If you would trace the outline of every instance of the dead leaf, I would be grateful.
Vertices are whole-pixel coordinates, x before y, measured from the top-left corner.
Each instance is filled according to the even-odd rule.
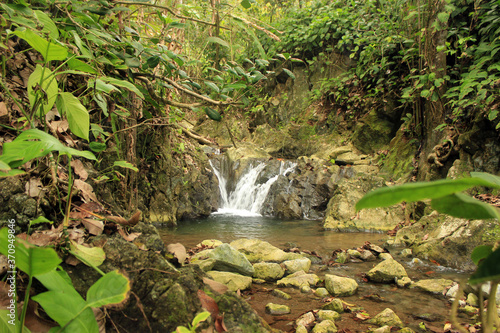
[[[32,234],[33,235],[28,236],[24,233],[18,235],[19,238],[27,241],[31,243],[32,244],[39,246],[46,246],[51,244],[56,241],[59,237],[59,232],[56,232],[52,230],[45,230],[43,231],[37,231]]]
[[[136,238],[140,236],[143,233],[132,233],[128,234],[124,229],[119,227],[118,229],[118,233],[127,241],[129,242],[133,242]]]
[[[49,123],[49,125],[55,133],[63,133],[67,131],[69,127],[69,124],[67,120],[65,119],[63,120],[53,121]]]
[[[79,176],[82,181],[84,181],[88,178],[88,174],[84,167],[82,162],[79,160],[75,159],[71,161],[71,165],[74,170],[75,174],[76,174]]]
[[[214,325],[218,333],[225,332],[227,331],[227,327],[226,329],[223,319],[224,321],[224,313],[221,315],[217,315],[215,321]]]
[[[8,115],[8,112],[5,102],[0,102],[0,117],[3,116]]]
[[[205,277],[203,277],[203,280],[204,284],[208,285],[212,290],[220,294],[224,294],[228,289],[229,288],[225,285],[221,283]]]
[[[97,235],[95,236],[102,234],[104,227],[104,225],[102,221],[93,219],[82,219],[82,223],[91,235]]]
[[[141,212],[139,209],[128,221],[128,225],[132,227],[136,225],[139,221],[141,217]]]
[[[85,233],[83,230],[84,229],[68,229],[68,237],[69,239],[74,241],[78,244],[82,244],[84,243],[84,239]]]
[[[363,321],[366,320],[370,318],[370,315],[368,313],[364,312],[357,312],[355,316],[355,320],[356,319]]]
[[[197,294],[203,308],[209,312],[210,312],[212,318],[215,322],[215,320],[219,314],[219,309],[217,304],[213,298],[207,295],[204,291],[200,290],[198,290]]]
[[[176,244],[171,244],[167,245],[167,251],[174,255],[175,258],[177,259],[178,263],[182,265],[185,261],[187,257],[187,252],[185,246],[180,243],[174,243]]]
[[[81,191],[83,197],[86,202],[99,202],[95,194],[91,185],[87,183],[86,184],[83,180],[77,179],[75,180],[74,181],[74,185],[77,189]]]
[[[70,254],[70,255],[67,256],[65,260],[65,263],[72,266],[76,266],[82,262],[79,260],[74,256]]]
[[[422,239],[424,241],[428,239],[429,235],[430,234],[427,234],[423,236]]]
[[[43,189],[43,185],[40,179],[39,178],[35,178],[33,177],[27,182],[25,186],[26,192],[27,195],[31,197],[38,197],[40,193]]]
[[[119,216],[107,216],[106,218],[118,224],[125,225],[125,227],[128,223],[128,221],[123,218]]]
[[[42,318],[38,315],[38,303],[37,303],[29,299],[24,325],[29,329],[31,333],[44,333],[48,332],[52,328],[58,326],[56,323],[46,320]]]

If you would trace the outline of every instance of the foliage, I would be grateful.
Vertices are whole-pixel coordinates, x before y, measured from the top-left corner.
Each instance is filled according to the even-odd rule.
[[[412,202],[427,199],[431,199],[432,208],[440,212],[456,217],[468,219],[486,219],[493,218],[500,222],[500,213],[498,209],[483,202],[458,192],[460,192],[475,186],[482,186],[500,190],[500,177],[490,174],[479,172],[472,172],[470,178],[440,180],[431,182],[409,183],[397,186],[380,188],[368,193],[356,203],[356,211],[366,208],[384,207],[403,202]],[[497,239],[496,245],[482,245],[475,248],[470,256],[478,267],[469,279],[469,284],[480,284],[491,281],[491,286],[488,310],[480,313],[482,325],[484,332],[492,332],[492,328],[498,321],[496,306],[496,290],[500,280],[500,243]],[[453,315],[454,325],[460,327],[456,320],[456,312],[460,296],[456,296]]]
[[[178,326],[175,332],[178,333],[186,333],[195,332],[198,327],[200,323],[204,321],[210,317],[210,312],[206,311],[205,311],[196,315],[188,329],[186,326]]]

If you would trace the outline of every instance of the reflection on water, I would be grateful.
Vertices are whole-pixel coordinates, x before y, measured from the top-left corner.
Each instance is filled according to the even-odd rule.
[[[380,245],[386,235],[370,233],[340,233],[323,230],[319,221],[303,220],[282,220],[270,217],[256,216],[237,216],[218,213],[206,218],[179,222],[179,226],[175,228],[158,228],[165,243],[181,243],[187,247],[193,247],[204,239],[217,239],[228,243],[240,238],[262,239],[278,247],[283,247],[290,242],[303,249],[325,254],[340,248],[351,248],[363,245],[366,240]]]

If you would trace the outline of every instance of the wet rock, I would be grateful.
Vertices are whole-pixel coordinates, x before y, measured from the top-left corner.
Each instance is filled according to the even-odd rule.
[[[434,294],[444,294],[450,286],[455,283],[451,280],[445,279],[424,279],[426,280],[421,280],[413,284],[412,284],[410,288],[416,288],[423,291]]]
[[[397,124],[387,120],[387,116],[380,114],[377,110],[373,110],[368,114],[357,122],[352,138],[353,145],[364,153],[372,153],[385,148],[388,146],[392,138],[392,134],[397,128]]]
[[[341,315],[337,312],[332,310],[320,310],[317,312],[317,316],[319,321],[328,320],[334,321],[340,319]]]
[[[253,265],[254,269],[254,277],[260,279],[268,281],[274,281],[280,279],[284,276],[285,270],[279,264],[275,263],[256,263]]]
[[[308,332],[307,328],[303,325],[298,325],[296,328],[295,333],[308,333]]]
[[[404,277],[400,278],[396,278],[396,283],[399,288],[402,288],[410,286],[413,282],[409,277]]]
[[[381,312],[374,317],[366,321],[366,323],[373,324],[381,327],[384,326],[388,325],[389,326],[393,326],[402,328],[404,326],[400,318],[396,315],[392,309],[388,308],[387,308]]]
[[[302,209],[300,205],[301,201],[297,194],[293,193],[291,194],[282,192],[278,194],[274,201],[274,205],[273,209],[277,217],[281,218],[290,219],[298,219],[302,218],[303,214]]]
[[[321,309],[326,310],[331,310],[335,311],[339,313],[343,313],[344,312],[344,308],[343,303],[340,299],[336,298],[322,306]]]
[[[361,253],[357,250],[352,249],[348,249],[347,251],[347,255],[348,253],[350,257],[357,258],[361,258]]]
[[[332,320],[324,320],[314,326],[312,330],[313,333],[336,333],[338,330],[335,324]]]
[[[379,259],[385,260],[389,259],[393,259],[392,255],[388,253],[381,253],[378,255]]]
[[[205,260],[210,259],[210,253],[214,250],[212,249],[206,249],[197,253],[190,258],[190,263],[196,264],[197,262],[201,260]]]
[[[319,281],[319,277],[314,274],[308,274],[303,271],[299,271],[286,277],[282,279],[277,281],[277,285],[283,287],[290,287],[301,288],[304,286],[315,286]]]
[[[206,273],[210,278],[214,280],[227,286],[230,291],[244,290],[250,288],[252,283],[252,277],[244,276],[239,274],[228,272],[210,271]]]
[[[291,296],[283,291],[282,291],[278,289],[273,289],[271,293],[273,296],[281,298],[287,300],[291,299]]]
[[[370,251],[366,250],[362,251],[361,250],[360,259],[362,259],[364,261],[375,261],[376,259],[375,255]]]
[[[335,262],[343,264],[349,261],[350,255],[345,252],[340,252],[336,254],[336,257]]]
[[[239,239],[230,243],[231,246],[244,254],[250,262],[277,262],[279,263],[288,260],[303,258],[303,255],[295,253],[288,253],[274,246],[267,242],[261,240],[253,239]]]
[[[316,296],[321,297],[326,297],[330,296],[330,295],[327,289],[325,288],[318,288],[314,293]]]
[[[197,247],[202,247],[202,246],[211,248],[215,248],[223,244],[223,242],[219,240],[213,239],[206,239],[208,240],[203,240],[201,243],[197,244],[196,248]]]
[[[288,275],[300,271],[308,272],[311,266],[311,260],[307,258],[300,258],[302,259],[288,260],[287,260],[282,263],[285,267],[285,273]]]
[[[350,296],[355,294],[358,288],[357,282],[353,279],[334,275],[326,274],[325,277],[325,286],[329,293],[334,296]]]
[[[245,256],[240,252],[231,246],[227,244],[222,244],[212,251],[209,255],[210,258],[215,260],[214,270],[217,270],[229,272],[233,272],[248,276],[252,276],[254,273],[254,269],[252,265]]]
[[[381,262],[368,272],[367,275],[370,280],[376,282],[386,283],[395,281],[395,278],[400,278],[408,276],[403,266],[394,259],[388,259]]]
[[[297,326],[304,326],[306,327],[312,324],[316,319],[313,313],[311,312],[307,312],[298,318],[295,322]]]
[[[265,309],[266,313],[273,315],[280,315],[289,314],[291,311],[289,307],[285,305],[271,303],[267,303],[269,304],[266,304]]]
[[[203,259],[205,260],[200,260],[196,261],[196,263],[200,268],[201,269],[206,272],[212,270],[216,262],[214,259]]]

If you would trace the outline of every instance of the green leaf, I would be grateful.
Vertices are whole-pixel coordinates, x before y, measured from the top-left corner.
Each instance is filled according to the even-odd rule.
[[[439,12],[437,16],[439,21],[443,23],[446,23],[448,21],[449,17],[449,13],[445,12]]]
[[[74,58],[69,59],[67,63],[69,68],[73,70],[81,71],[82,72],[92,74],[97,74],[97,72],[93,67],[86,63],[80,60],[73,57]]]
[[[497,176],[489,173],[481,172],[471,172],[471,177],[481,178],[482,179],[490,183],[488,184],[490,185],[484,185],[491,188],[493,188],[500,189],[500,177]]]
[[[0,170],[2,171],[6,171],[11,170],[11,168],[8,164],[1,160],[0,161]]]
[[[492,253],[493,247],[489,245],[481,245],[474,248],[471,254],[471,258],[474,263],[474,264],[479,265],[480,261],[484,259]]]
[[[469,279],[469,284],[476,284],[494,280],[500,280],[500,248],[499,248],[493,252],[489,255],[482,261],[480,262],[476,272],[471,275]]]
[[[0,332],[9,333],[18,333],[19,330],[16,328],[20,328],[20,323],[18,319],[14,316],[14,318],[9,317],[11,314],[9,309],[1,309],[0,312]]]
[[[251,6],[251,4],[249,0],[242,0],[240,4],[242,4],[240,5],[246,9],[249,9]]]
[[[47,290],[52,291],[58,291],[63,292],[70,295],[74,295],[79,297],[80,295],[75,289],[72,283],[72,281],[67,272],[61,269],[55,269],[50,271],[43,274],[39,274],[34,277],[41,282]]]
[[[178,326],[175,333],[192,333],[192,331],[187,328],[183,326]]]
[[[206,114],[207,114],[209,118],[215,121],[221,121],[222,119],[222,117],[219,112],[209,107],[204,107],[204,110]]]
[[[379,188],[368,193],[356,203],[356,211],[366,208],[385,207],[394,205],[405,201],[409,202],[427,199],[432,199],[446,196],[450,194],[462,191],[475,186],[497,187],[497,185],[485,179],[477,177],[472,178],[450,179],[439,180],[431,182],[427,182],[409,183],[397,186]]]
[[[34,10],[33,13],[36,18],[43,26],[43,27],[42,31],[48,33],[48,34],[51,38],[58,39],[59,37],[59,32],[56,25],[53,21],[48,15],[43,12],[39,10]]]
[[[93,247],[89,248],[79,244],[71,240],[70,245],[70,251],[75,257],[91,267],[93,266],[97,267],[101,265],[104,261],[106,257],[103,249],[99,247]]]
[[[97,142],[90,142],[89,146],[91,150],[97,153],[104,151],[107,147],[105,143]]]
[[[47,63],[54,60],[64,60],[67,58],[68,52],[67,48],[60,45],[55,44],[44,39],[30,29],[23,30],[17,30],[12,33],[25,40],[32,47],[42,55]]]
[[[126,58],[125,60],[125,64],[129,67],[134,68],[138,68],[142,65],[141,64],[139,59],[135,57],[130,57],[132,58]]]
[[[431,204],[432,208],[441,213],[447,214],[455,217],[467,219],[486,219],[497,218],[500,222],[500,212],[495,207],[464,194],[460,193],[455,193],[443,197],[432,199]]]
[[[46,247],[38,247],[31,244],[16,237],[12,243],[12,237],[9,237],[8,229],[3,227],[0,231],[0,253],[1,253],[7,256],[9,252],[8,244],[12,244],[15,246],[16,266],[30,276],[32,276],[45,273],[54,269],[61,263],[61,260],[54,249]]]
[[[117,271],[113,271],[106,274],[92,285],[87,292],[87,302],[89,306],[97,308],[109,304],[118,304],[125,300],[130,289],[130,282],[126,277]]]
[[[124,168],[134,170],[132,171],[138,172],[138,168],[136,167],[132,164],[126,161],[115,161],[113,164],[113,166],[116,166]]]
[[[293,79],[295,79],[296,78],[293,72],[285,68],[283,68],[283,70],[287,75]]]
[[[206,85],[213,90],[218,93],[220,93],[220,89],[219,88],[215,83],[207,81],[204,81],[205,85]]]
[[[215,43],[225,47],[228,47],[229,49],[229,44],[225,41],[218,37],[208,37],[207,40],[210,43]]]
[[[111,84],[106,83],[103,81],[99,79],[90,79],[87,84],[89,88],[94,89],[94,88],[98,91],[103,92],[109,95],[110,94],[114,91],[119,89],[118,88]]]
[[[37,100],[36,93],[32,87],[38,86],[42,89],[42,94],[37,98],[40,99],[41,97],[41,102],[40,107],[36,110],[38,116],[47,114],[52,108],[56,100],[58,93],[58,85],[56,80],[51,70],[45,67],[41,66],[37,64],[35,69],[28,79],[28,98],[30,103],[30,107],[33,108]]]
[[[200,313],[193,319],[192,324],[193,327],[196,328],[200,322],[205,321],[211,315],[210,312],[206,311]]]
[[[9,177],[17,176],[25,174],[26,172],[23,171],[18,169],[12,169],[6,172],[4,171],[0,171],[0,178]]]
[[[43,216],[40,216],[35,219],[29,222],[29,224],[30,226],[42,223],[46,223],[53,224],[54,222],[50,220]]]
[[[115,78],[107,77],[102,77],[101,80],[109,83],[116,86],[125,88],[133,92],[139,96],[140,98],[144,99],[144,96],[136,86],[131,83],[127,81],[121,80]]]
[[[62,115],[66,115],[69,124],[69,128],[73,134],[88,141],[89,139],[90,119],[89,114],[87,110],[73,94],[68,92],[63,92],[59,94],[56,104],[58,110]]]

